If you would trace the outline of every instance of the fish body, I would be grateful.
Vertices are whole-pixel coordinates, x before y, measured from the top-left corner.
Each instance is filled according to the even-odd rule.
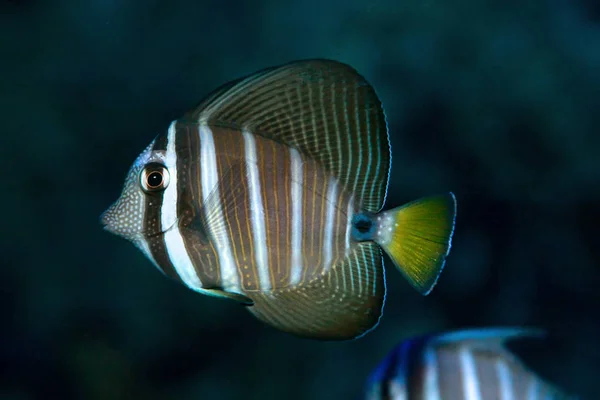
[[[160,271],[200,293],[234,300],[247,306],[255,316],[276,328],[300,336],[318,339],[342,340],[359,337],[375,327],[382,313],[386,289],[381,247],[409,281],[420,293],[427,294],[435,285],[449,251],[454,227],[456,204],[453,193],[426,198],[381,213],[385,201],[391,160],[387,126],[381,103],[372,87],[352,67],[330,60],[305,60],[267,69],[223,85],[181,118],[172,122],[165,133],[158,135],[131,165],[120,198],[100,217],[105,229],[134,243]]]
[[[507,341],[541,336],[542,331],[517,328],[484,328],[424,336],[404,341],[385,358],[368,378],[365,399],[370,400],[523,400],[575,400],[579,397],[567,395],[551,384],[545,381],[524,365],[518,357],[505,347]]]

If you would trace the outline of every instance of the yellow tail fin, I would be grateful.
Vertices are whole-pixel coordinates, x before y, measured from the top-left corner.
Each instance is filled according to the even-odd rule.
[[[421,294],[426,295],[433,289],[444,266],[446,258],[450,250],[455,221],[456,209],[456,199],[452,192],[448,194],[423,198],[382,213],[376,216],[377,226],[375,236],[375,240],[386,252],[414,288],[418,290]]]

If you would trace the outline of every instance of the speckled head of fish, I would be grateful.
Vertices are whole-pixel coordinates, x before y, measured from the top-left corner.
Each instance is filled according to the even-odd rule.
[[[105,229],[133,242],[160,271],[195,291],[244,303],[257,318],[280,330],[300,336],[326,340],[341,340],[359,337],[374,328],[382,315],[386,288],[381,248],[411,285],[422,294],[428,294],[436,284],[450,249],[457,204],[452,193],[425,197],[383,212],[392,157],[383,107],[372,86],[350,66],[330,60],[304,60],[266,69],[229,83],[209,94],[198,106],[170,124],[166,132],[157,136],[131,166],[121,196],[101,217]]]
[[[516,399],[527,399],[578,400],[578,397],[564,392],[538,375],[505,346],[508,342],[523,339],[540,338],[546,334],[542,330],[516,327],[494,328],[490,327],[426,335],[405,340],[388,354],[367,379],[365,400],[427,400],[442,399],[463,400],[474,399],[483,400]]]

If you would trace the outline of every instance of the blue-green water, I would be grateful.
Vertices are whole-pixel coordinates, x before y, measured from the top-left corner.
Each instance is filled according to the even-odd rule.
[[[554,335],[547,343],[522,349],[527,360],[545,377],[585,399],[595,399],[596,378],[600,373],[600,278],[597,239],[600,193],[600,112],[600,9],[590,1],[513,2],[433,1],[194,1],[4,1],[0,6],[0,151],[3,159],[1,269],[2,308],[0,399],[62,398],[67,399],[345,399],[357,396],[368,373],[399,340],[428,332],[491,325],[543,326]],[[199,295],[163,277],[132,245],[101,230],[97,216],[118,196],[128,166],[154,137],[216,86],[268,66],[316,56],[350,63],[374,85],[386,108],[394,157],[387,205],[397,205],[425,195],[452,190],[458,196],[458,218],[452,251],[437,287],[428,297],[419,296],[392,266],[387,270],[388,293],[384,317],[378,329],[356,342],[324,343],[293,338],[263,325],[235,304]]]

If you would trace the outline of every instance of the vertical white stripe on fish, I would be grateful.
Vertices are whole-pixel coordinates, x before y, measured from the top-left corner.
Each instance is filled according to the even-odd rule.
[[[203,199],[205,205],[209,195],[213,195],[220,199],[218,190],[218,172],[215,147],[213,134],[210,128],[204,124],[199,124],[200,147],[201,179]],[[223,288],[232,291],[236,292],[240,290],[240,284],[236,266],[233,258],[231,246],[228,236],[224,234],[216,234],[214,237],[218,256]],[[214,201],[215,210],[206,210],[206,212],[214,213],[217,220],[222,221],[224,217],[223,215],[221,201]],[[215,227],[209,226],[208,228],[212,231]]]
[[[498,378],[500,400],[514,400],[514,390],[512,386],[512,379],[509,368],[504,360],[497,360],[495,364]]]
[[[533,376],[530,378],[530,382],[527,388],[527,395],[526,399],[529,400],[538,400],[539,396],[540,388],[537,378]]]
[[[197,275],[193,264],[186,250],[183,239],[177,224],[177,203],[178,199],[177,186],[177,168],[176,139],[176,123],[174,120],[168,128],[167,146],[165,158],[165,165],[169,172],[170,179],[168,185],[163,194],[163,199],[160,211],[161,217],[161,229],[164,233],[164,237],[167,255],[177,273],[186,286],[192,289],[197,289],[202,288],[202,283]]]
[[[345,249],[346,255],[350,250],[350,240],[352,227],[353,209],[354,205],[353,196],[349,198],[347,213],[347,223],[345,239]]]
[[[292,214],[291,249],[292,253],[291,258],[291,263],[290,284],[295,285],[299,283],[303,266],[302,253],[302,237],[303,231],[302,227],[303,191],[303,162],[300,154],[295,148],[290,148],[291,168],[291,192]]]
[[[460,365],[464,395],[465,400],[479,400],[480,398],[479,384],[476,369],[475,362],[471,352],[468,348],[462,347],[459,352]]]
[[[252,134],[247,131],[243,131],[244,144],[245,150],[245,157],[248,167],[248,185],[250,192],[250,215],[254,240],[253,240],[256,258],[260,289],[266,291],[271,290],[271,284],[266,243],[265,215],[264,211],[261,187],[257,162],[258,160],[255,140]]]
[[[323,267],[326,271],[330,269],[332,260],[333,244],[334,221],[336,213],[336,208],[338,192],[338,180],[332,177],[329,180],[326,200],[327,202],[326,221],[323,246],[324,256],[324,262]]]
[[[426,346],[424,354],[424,366],[425,370],[424,383],[424,397],[428,400],[441,400],[440,386],[438,373],[439,369],[435,349],[431,346]]]

